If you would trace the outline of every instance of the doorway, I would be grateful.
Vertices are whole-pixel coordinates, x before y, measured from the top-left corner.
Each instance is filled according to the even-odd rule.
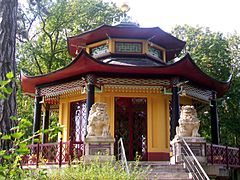
[[[86,100],[82,100],[82,101],[71,102],[70,107],[70,137],[72,141],[79,142],[83,142],[86,134],[87,127],[86,112]]]
[[[115,124],[114,131],[116,143],[118,141],[120,137],[122,137],[126,154],[127,160],[130,161],[135,160],[137,156],[141,160],[147,160],[147,98],[142,98],[122,97],[116,97],[115,100]],[[115,153],[117,153],[116,148],[117,150],[116,144],[115,146]]]

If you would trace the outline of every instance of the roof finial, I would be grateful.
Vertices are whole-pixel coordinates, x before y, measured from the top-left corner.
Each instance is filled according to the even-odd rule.
[[[139,27],[139,24],[134,22],[132,22],[132,20],[127,14],[128,11],[129,13],[130,8],[128,4],[129,3],[124,2],[121,6],[120,9],[123,13],[123,16],[121,21],[120,24],[116,25],[119,26],[132,26]]]
[[[127,13],[130,9],[129,5],[125,2],[124,2],[120,8],[123,13],[124,13],[124,17],[126,17]]]
[[[129,5],[125,2],[124,2],[120,8],[120,9],[123,13],[123,17],[122,22],[127,22],[128,21],[127,14],[127,13],[130,9]]]

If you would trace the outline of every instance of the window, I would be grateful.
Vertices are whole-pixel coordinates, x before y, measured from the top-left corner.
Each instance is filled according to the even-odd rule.
[[[115,45],[115,52],[118,53],[142,53],[142,43],[134,42],[116,42]]]
[[[153,56],[158,58],[163,59],[163,52],[159,49],[156,48],[149,45],[148,46],[148,53]]]
[[[102,44],[102,45],[94,47],[90,49],[90,53],[92,56],[96,56],[109,52],[108,44]]]

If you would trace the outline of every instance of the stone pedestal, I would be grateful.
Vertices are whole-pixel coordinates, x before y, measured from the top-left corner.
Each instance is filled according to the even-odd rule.
[[[114,161],[114,145],[115,139],[110,136],[90,136],[86,137],[84,142],[85,146],[85,150],[84,161],[87,162],[98,160],[101,162],[110,161]]]
[[[206,145],[206,141],[204,138],[200,137],[175,137],[170,143],[172,147],[172,156],[170,160],[171,164],[175,164],[182,163],[182,155],[184,152],[183,153],[182,147],[185,146],[183,141],[181,140],[184,139],[200,163],[206,163],[206,148],[205,150]]]

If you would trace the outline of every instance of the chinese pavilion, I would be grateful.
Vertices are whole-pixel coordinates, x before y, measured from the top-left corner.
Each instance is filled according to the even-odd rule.
[[[86,134],[87,118],[91,107],[94,102],[105,102],[108,106],[108,113],[110,117],[110,131],[116,141],[122,136],[125,145],[127,160],[133,160],[137,152],[145,160],[168,160],[170,155],[170,140],[175,136],[175,129],[178,124],[180,105],[203,103],[210,103],[212,138],[212,143],[219,144],[219,131],[216,98],[221,96],[228,90],[230,82],[220,82],[210,77],[202,71],[194,62],[188,54],[178,60],[173,60],[180,54],[186,43],[176,38],[157,27],[151,28],[143,28],[131,23],[121,23],[115,26],[104,25],[95,29],[67,39],[68,50],[73,60],[69,65],[53,72],[47,74],[36,76],[28,76],[22,73],[21,78],[22,89],[27,94],[35,97],[34,125],[33,130],[35,133],[40,127],[47,128],[49,124],[49,112],[58,110],[59,114],[59,123],[64,126],[62,136],[63,141],[67,141],[70,139],[74,141],[83,141]],[[48,142],[47,136],[43,136],[42,142]]]

